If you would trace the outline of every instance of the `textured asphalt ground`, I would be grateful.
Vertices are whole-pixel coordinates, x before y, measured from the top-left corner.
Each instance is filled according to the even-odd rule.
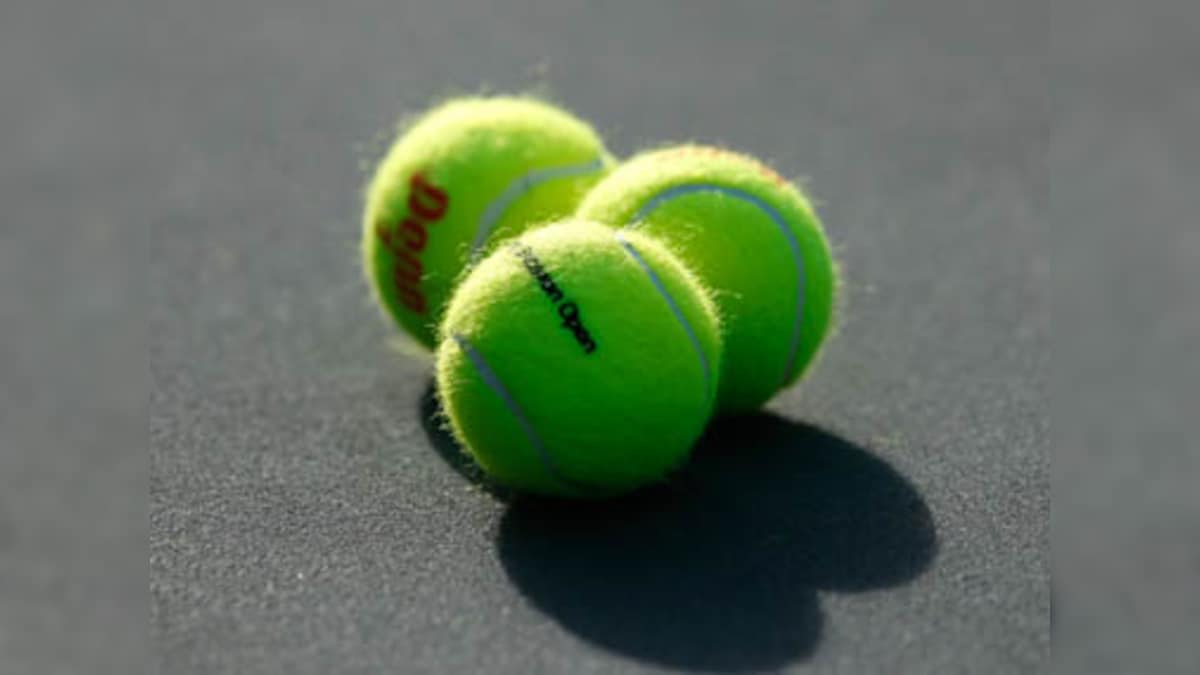
[[[0,458],[0,672],[134,672],[137,634],[106,638],[95,625],[142,625],[148,601],[151,671],[167,673],[570,672],[1040,672],[1050,653],[1050,218],[1096,237],[1058,262],[1076,293],[1061,315],[1070,324],[1166,302],[1173,310],[1140,314],[1150,351],[1131,353],[1092,347],[1063,357],[1089,373],[1065,411],[1136,410],[1144,426],[1068,438],[1108,467],[1094,482],[1076,480],[1071,461],[1056,465],[1056,480],[1084,485],[1061,503],[1092,529],[1068,527],[1063,588],[1159,580],[1155,590],[1054,608],[1066,639],[1106,644],[1100,655],[1066,654],[1080,672],[1196,672],[1164,643],[1194,627],[1198,608],[1177,591],[1195,582],[1195,508],[1186,497],[1195,460],[1169,402],[1180,400],[1200,358],[1159,367],[1153,350],[1196,347],[1187,298],[1170,270],[1200,258],[1185,196],[1198,156],[1166,139],[1200,112],[1185,64],[1197,62],[1187,4],[1140,28],[1100,13],[1086,14],[1051,48],[1052,13],[1040,2],[823,3],[652,3],[518,2],[502,10],[463,0],[412,6],[359,0],[342,4],[220,1],[117,7],[49,2],[9,8],[0,27],[2,88],[26,92],[0,105],[5,223],[0,258],[5,326],[48,370],[6,358],[0,416],[13,446],[40,450]],[[397,118],[448,94],[541,91],[593,121],[620,156],[663,141],[702,140],[753,153],[810,186],[846,269],[848,300],[840,334],[814,376],[757,415],[714,426],[689,469],[668,487],[620,504],[565,509],[530,500],[510,502],[479,488],[435,424],[427,361],[392,347],[393,333],[369,304],[356,259],[361,185]],[[1132,255],[1155,290],[1093,300],[1082,270],[1115,266]],[[1140,651],[1112,616],[1123,607],[1144,618],[1163,645]],[[1111,96],[1096,72],[1132,71],[1151,45],[1159,50],[1150,79],[1127,76],[1126,90]],[[110,582],[107,569],[146,570],[143,492],[149,482],[149,599],[140,580]],[[1155,498],[1113,515],[1113,494],[1150,481]],[[149,400],[149,468],[124,440],[145,428],[137,405]],[[1140,181],[1148,196],[1110,212],[1101,198]],[[1170,218],[1149,242],[1128,244],[1121,233]],[[23,328],[55,305],[51,339]],[[149,227],[149,238],[118,244],[115,232],[127,224]],[[1160,384],[1122,397],[1123,371]],[[133,503],[97,500],[99,484],[138,497]],[[119,299],[139,297],[147,278],[146,322]],[[1086,170],[1100,172],[1103,189],[1070,180]],[[45,380],[75,398],[38,399]],[[148,350],[149,375],[121,368]],[[36,481],[51,474],[66,486],[49,494]],[[85,635],[65,647],[55,635]]]

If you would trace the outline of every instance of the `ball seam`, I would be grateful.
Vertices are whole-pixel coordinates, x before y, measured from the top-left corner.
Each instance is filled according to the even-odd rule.
[[[804,259],[796,235],[792,232],[785,218],[774,207],[758,196],[743,190],[722,185],[709,183],[687,183],[674,186],[656,194],[646,201],[633,216],[627,226],[632,227],[645,220],[648,215],[666,202],[679,197],[699,192],[716,192],[732,198],[747,202],[765,213],[776,225],[790,247],[797,274],[797,289],[798,293],[796,309],[788,355],[779,386],[785,386],[789,381],[798,356],[805,305],[806,283]]]
[[[569,489],[584,493],[596,492],[597,488],[569,477],[561,470],[522,408],[500,378],[490,366],[482,354],[469,340],[457,333],[450,333],[451,337],[467,357],[478,374],[484,382],[498,397],[521,427],[527,439],[535,451],[543,468],[551,478]]]
[[[480,217],[470,249],[469,264],[472,266],[478,262],[484,251],[486,243],[505,211],[518,199],[529,191],[544,183],[557,179],[581,176],[603,170],[605,163],[603,156],[585,163],[556,166],[531,170],[515,179],[498,196],[488,203]]]
[[[643,271],[660,296],[664,299],[672,313],[687,335],[695,351],[700,362],[704,378],[707,402],[711,403],[715,390],[710,363],[697,334],[694,328],[661,280],[638,250],[618,231],[614,236],[619,244]]]

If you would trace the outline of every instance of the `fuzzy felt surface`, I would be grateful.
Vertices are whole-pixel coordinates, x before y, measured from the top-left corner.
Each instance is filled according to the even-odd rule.
[[[385,312],[420,343],[433,348],[439,318],[458,278],[470,263],[481,258],[493,244],[536,224],[570,214],[588,188],[603,176],[613,161],[590,125],[561,108],[534,98],[482,97],[452,99],[428,110],[400,132],[393,146],[380,162],[366,190],[362,237],[363,266],[368,282]]]
[[[448,307],[437,357],[437,384],[451,428],[468,452],[498,481],[516,488],[551,495],[610,496],[663,480],[686,460],[713,410],[722,351],[716,314],[704,288],[665,248],[647,237],[583,221],[569,221],[544,227],[501,246],[466,277]]]
[[[719,400],[720,411],[729,414],[754,410],[799,377],[812,362],[831,328],[837,282],[836,268],[825,233],[807,197],[798,188],[752,157],[708,146],[686,145],[648,151],[629,160],[591,190],[579,207],[578,215],[621,227],[634,228],[662,241],[713,290],[723,321],[726,349]]]

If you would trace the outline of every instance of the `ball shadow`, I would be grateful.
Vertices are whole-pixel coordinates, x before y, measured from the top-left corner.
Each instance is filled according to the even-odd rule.
[[[772,670],[809,656],[819,642],[822,620],[816,593],[823,590],[853,592],[905,584],[926,569],[936,553],[937,541],[931,514],[915,488],[889,465],[858,446],[819,429],[765,413],[715,422],[697,447],[693,460],[670,483],[620,500],[593,503],[512,497],[497,531],[498,557],[511,580],[531,603],[581,639],[629,657],[677,668],[726,672]],[[436,424],[425,427],[444,458],[470,462]]]

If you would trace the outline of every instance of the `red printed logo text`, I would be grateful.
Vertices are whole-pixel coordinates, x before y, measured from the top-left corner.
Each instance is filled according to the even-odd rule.
[[[449,197],[445,191],[432,183],[421,173],[417,172],[412,175],[409,182],[408,212],[396,227],[383,222],[376,225],[375,233],[381,245],[392,254],[394,261],[391,280],[399,300],[405,307],[418,314],[425,314],[428,310],[427,300],[421,288],[423,273],[421,255],[427,244],[429,235],[428,228],[443,218],[448,207]]]

